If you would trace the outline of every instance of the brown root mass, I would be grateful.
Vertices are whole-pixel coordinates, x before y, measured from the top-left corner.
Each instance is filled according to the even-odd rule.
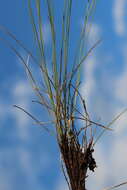
[[[92,155],[93,151],[94,151],[92,147],[92,140],[83,151],[77,139],[76,139],[74,135],[73,138],[69,139],[68,138],[66,135],[63,135],[61,139],[60,148],[62,156],[63,161],[65,165],[67,174],[68,174],[69,180],[69,182],[71,190],[86,190],[85,181],[87,177],[87,171],[88,169],[93,171],[93,173],[96,166],[96,164],[95,160]]]

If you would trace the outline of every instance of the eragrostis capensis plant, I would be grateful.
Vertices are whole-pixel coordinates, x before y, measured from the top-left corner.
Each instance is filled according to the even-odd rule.
[[[73,63],[69,61],[69,51],[71,51],[71,47],[69,45],[72,10],[72,6],[75,0],[64,0],[64,6],[62,12],[61,27],[62,29],[61,40],[59,44],[60,49],[57,48],[57,38],[54,17],[53,2],[50,0],[45,0],[51,33],[51,63],[47,62],[46,48],[45,46],[44,39],[43,20],[41,2],[43,5],[43,1],[37,0],[34,1],[34,7],[36,10],[36,17],[34,16],[34,12],[31,0],[28,0],[29,13],[34,33],[38,54],[38,58],[35,58],[33,54],[19,41],[16,38],[12,33],[5,28],[1,26],[0,29],[12,38],[19,46],[25,50],[28,55],[27,60],[12,46],[7,41],[3,40],[16,54],[18,56],[25,67],[27,75],[31,83],[33,90],[39,100],[33,102],[39,103],[41,106],[45,107],[51,118],[51,121],[45,122],[40,121],[31,114],[22,108],[16,105],[15,106],[23,111],[27,114],[39,125],[49,132],[51,132],[54,127],[55,133],[59,147],[61,158],[61,163],[64,175],[70,190],[86,190],[86,185],[87,171],[90,170],[94,172],[97,166],[95,159],[93,157],[94,147],[96,143],[106,130],[112,130],[110,127],[126,110],[121,113],[106,126],[103,125],[92,120],[88,112],[85,100],[80,93],[79,89],[81,84],[81,67],[85,62],[87,58],[94,49],[100,42],[100,40],[95,43],[87,52],[85,48],[87,38],[90,24],[89,23],[93,15],[96,3],[96,0],[87,0],[80,2],[85,7],[83,25],[79,36],[77,36],[78,40]],[[31,60],[36,63],[40,71],[42,77],[41,82],[41,87],[35,78],[30,65]],[[111,189],[116,188],[127,183],[123,183],[107,189]],[[97,137],[96,132],[97,128],[100,128],[100,133]],[[82,107],[82,112],[79,106],[79,102]],[[59,53],[59,58],[57,57]]]

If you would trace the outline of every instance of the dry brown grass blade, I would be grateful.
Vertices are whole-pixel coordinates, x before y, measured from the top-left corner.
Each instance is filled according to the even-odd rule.
[[[35,121],[36,123],[37,124],[41,126],[42,126],[42,122],[41,122],[34,116],[23,108],[19,106],[15,105],[13,105],[14,107],[19,109],[25,113]],[[43,125],[44,129],[48,132],[50,132],[50,131],[47,127]]]
[[[24,51],[28,53],[35,62],[37,65],[38,62],[34,56],[33,55],[31,51],[27,49],[23,43],[15,37],[15,35],[9,31],[6,27],[0,25],[0,31],[3,31],[5,33],[17,43],[20,47],[24,49]]]
[[[74,117],[72,118],[82,120],[86,121],[86,120],[92,124],[96,125],[97,126],[101,127],[108,130],[112,131],[114,130],[101,124],[88,119],[89,118],[82,117],[84,118],[78,117]]]
[[[127,182],[122,182],[124,183],[121,183],[117,185],[103,189],[104,190],[110,190],[120,187],[124,185],[127,185]]]
[[[108,127],[108,128],[114,124],[123,114],[127,112],[127,108],[125,109],[112,120],[106,127]],[[105,131],[105,128],[96,139],[94,143],[94,147],[97,142],[103,135]]]
[[[32,5],[32,0],[28,0],[30,15],[37,46],[37,50],[39,50],[39,55],[41,59],[41,64],[42,65],[38,64],[40,70],[42,74],[45,90],[41,90],[38,80],[34,79],[31,66],[29,68],[29,57],[32,57],[32,53],[27,50],[11,33],[4,29],[1,29],[9,36],[28,53],[28,58],[26,62],[22,55],[13,47],[6,40],[5,42],[15,53],[19,57],[21,61],[24,65],[33,88],[33,91],[36,92],[38,99],[37,101],[33,101],[45,107],[48,111],[52,113],[53,121],[49,122],[44,122],[40,121],[33,115],[27,111],[23,108],[16,105],[13,106],[24,112],[30,117],[34,120],[35,124],[43,127],[46,131],[51,132],[51,128],[48,129],[45,125],[53,125],[56,130],[56,135],[58,143],[62,157],[62,162],[61,164],[64,175],[70,189],[75,190],[86,190],[86,186],[85,182],[87,177],[87,170],[94,171],[96,167],[96,162],[92,155],[94,150],[93,147],[94,146],[93,139],[93,133],[94,127],[100,127],[104,128],[104,131],[109,130],[113,130],[109,127],[122,115],[119,115],[112,121],[106,126],[96,122],[92,121],[87,110],[87,108],[85,100],[82,96],[79,91],[81,76],[80,70],[81,66],[87,58],[102,40],[99,40],[86,52],[84,48],[86,44],[84,40],[86,36],[87,26],[90,20],[89,19],[95,7],[96,0],[87,1],[88,3],[88,9],[85,13],[85,17],[83,30],[81,32],[81,37],[79,40],[79,47],[77,52],[78,58],[72,67],[70,69],[70,63],[69,56],[71,48],[69,48],[69,41],[71,18],[71,14],[72,0],[65,0],[65,6],[63,15],[62,34],[62,40],[60,60],[60,65],[58,65],[58,61],[57,56],[59,52],[59,47],[57,50],[57,37],[54,11],[54,7],[51,0],[46,0],[48,19],[50,25],[51,45],[50,54],[51,52],[51,65],[52,67],[47,67],[50,65],[47,61],[48,55],[46,55],[45,46],[43,38],[43,25],[42,21],[43,17],[41,13],[42,11],[41,0],[36,0],[37,18],[34,13],[34,9]],[[77,99],[81,101],[83,109],[84,109],[83,114],[78,111],[79,107]],[[126,184],[126,182],[117,185],[103,190],[108,190],[116,188]],[[78,120],[82,120],[80,128],[78,128]],[[79,136],[82,131],[84,132],[82,136]],[[57,71],[60,70],[60,73]],[[52,68],[51,72],[50,68]]]

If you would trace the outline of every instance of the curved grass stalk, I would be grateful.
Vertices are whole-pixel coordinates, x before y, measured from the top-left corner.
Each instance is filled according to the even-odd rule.
[[[127,182],[122,182],[124,183],[121,183],[117,185],[103,189],[104,190],[111,190],[115,189],[124,185],[127,185]]]
[[[63,87],[65,87],[63,92],[64,96],[64,108],[66,113],[64,114],[67,114],[67,94],[66,90],[67,84],[67,80],[66,82],[68,71],[68,60],[69,48],[69,44],[70,28],[71,13],[72,7],[72,0],[67,1],[67,0],[66,1],[66,11],[67,9],[66,14],[66,22],[65,31],[64,46],[64,74],[63,78],[65,82],[65,86]]]
[[[31,57],[36,64],[38,63],[37,59],[33,56],[32,52],[26,48],[24,44],[16,38],[14,34],[13,34],[5,27],[0,25],[0,30],[2,31],[10,37],[22,48],[23,48],[26,53],[31,56]]]
[[[92,14],[92,11],[94,11],[94,7],[95,7],[96,0],[92,0],[91,3],[89,0],[87,6],[86,5],[85,15],[84,24],[82,28],[82,30],[80,36],[79,42],[78,42],[76,54],[74,62],[72,69],[72,77],[70,78],[73,78],[73,73],[75,73],[75,69],[76,65],[79,65],[76,70],[77,73],[76,86],[79,84],[80,80],[81,67],[80,67],[83,62],[84,62],[87,57],[88,56],[84,56],[82,59],[82,55],[84,54],[84,48],[86,44],[85,41],[86,36],[88,32],[87,30],[87,26],[89,22],[89,18]],[[75,100],[75,104],[76,106],[77,98],[77,94],[76,92]],[[72,82],[72,79],[71,80]]]
[[[86,53],[85,51],[87,40],[88,26],[92,15],[95,8],[96,0],[88,0],[85,13],[84,19],[84,23],[81,32],[79,37],[78,35],[79,43],[78,41],[76,56],[74,56],[74,60],[70,73],[69,70],[69,52],[72,50],[69,46],[70,39],[70,35],[72,11],[72,0],[64,0],[64,5],[62,19],[62,36],[60,49],[60,59],[58,63],[57,54],[59,50],[57,50],[57,40],[54,11],[52,1],[50,0],[45,0],[48,13],[48,20],[50,25],[51,33],[51,48],[50,50],[52,55],[51,66],[52,66],[51,75],[50,74],[49,64],[47,62],[47,58],[44,40],[43,18],[42,14],[41,5],[42,2],[39,0],[35,0],[35,10],[37,14],[37,17],[34,16],[34,10],[32,7],[32,1],[28,0],[29,11],[35,39],[39,53],[39,59],[37,62],[31,52],[24,47],[21,42],[16,39],[8,30],[1,28],[0,29],[6,33],[21,47],[25,50],[28,55],[27,61],[24,59],[22,55],[18,52],[16,48],[11,45],[8,41],[4,40],[4,43],[8,45],[15,53],[18,56],[25,67],[27,74],[34,92],[35,92],[38,99],[32,102],[37,103],[46,108],[50,115],[51,113],[53,118],[51,121],[47,122],[40,121],[34,116],[23,108],[16,105],[13,106],[21,110],[34,120],[35,124],[39,124],[39,125],[44,127],[45,130],[50,131],[46,126],[47,125],[53,125],[56,131],[56,136],[62,158],[66,168],[66,174],[64,170],[63,171],[69,187],[72,190],[86,190],[85,181],[87,177],[87,173],[88,169],[94,172],[96,165],[95,159],[94,159],[92,154],[94,150],[93,148],[96,143],[106,130],[112,130],[110,127],[127,109],[116,117],[106,126],[94,121],[92,121],[88,112],[85,100],[80,94],[79,89],[81,82],[81,67],[84,62],[93,50],[102,40],[98,40]],[[40,70],[43,83],[43,90],[38,84],[38,82],[35,78],[29,64],[30,57],[37,63]],[[94,142],[94,134],[93,136],[94,127],[98,127],[97,126],[104,129]],[[78,101],[79,99],[83,108],[83,114],[79,110]],[[83,126],[77,128],[78,120],[83,121]],[[113,187],[116,188],[122,184]]]
[[[89,28],[90,20],[90,18],[93,14],[95,10],[96,6],[96,0],[93,0],[87,4],[88,6],[87,5],[84,18],[84,22],[81,34],[81,37],[79,42],[80,46],[79,55],[79,59],[80,61],[84,53],[85,49],[84,48],[86,47],[88,40],[90,26]]]
[[[31,21],[33,28],[34,33],[36,42],[37,42],[39,50],[40,50],[40,54],[42,58],[42,65],[40,67],[41,70],[44,78],[45,83],[47,87],[48,92],[50,96],[51,103],[54,109],[55,109],[55,105],[54,103],[52,90],[50,82],[52,81],[48,79],[50,78],[49,76],[47,68],[45,55],[44,48],[43,32],[42,27],[42,20],[41,15],[40,4],[40,0],[36,0],[36,4],[38,16],[39,24],[39,30],[40,38],[39,38],[37,29],[33,14],[32,8],[31,5],[31,0],[28,0],[28,4],[30,15]]]
[[[116,122],[123,114],[127,112],[127,108],[124,110],[113,119],[107,126],[108,128]],[[104,135],[105,131],[105,129],[104,129],[97,138],[94,143],[94,146],[100,138]]]
[[[88,51],[86,55],[82,58],[78,65],[76,65],[75,69],[74,67],[72,72],[71,74],[70,81],[71,82],[74,77],[79,70],[81,66],[90,54],[97,46],[98,45],[99,45],[102,40],[98,40]]]
[[[48,132],[50,132],[50,130],[44,125],[47,124],[47,123],[42,122],[44,123],[41,122],[34,116],[23,108],[19,106],[15,105],[12,105],[15,107],[19,109],[25,113],[35,121],[36,123],[37,124],[41,126],[43,126],[43,128]]]
[[[48,13],[51,30],[52,40],[52,60],[53,72],[53,76],[54,80],[55,88],[58,89],[58,82],[59,84],[58,77],[57,65],[56,52],[56,36],[54,22],[54,16],[52,10],[51,2],[50,0],[46,0],[48,9]]]

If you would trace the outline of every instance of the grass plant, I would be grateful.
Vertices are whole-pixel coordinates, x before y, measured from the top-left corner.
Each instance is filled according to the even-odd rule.
[[[75,53],[73,64],[70,71],[69,51],[71,51],[71,47],[69,46],[70,40],[70,34],[72,10],[74,0],[64,0],[64,6],[62,14],[61,26],[62,30],[62,36],[60,44],[60,55],[57,48],[57,38],[55,24],[55,17],[52,2],[51,0],[45,0],[48,14],[48,20],[51,32],[51,63],[47,62],[46,48],[44,41],[44,37],[43,20],[41,4],[44,1],[38,0],[34,0],[34,11],[33,8],[33,1],[28,0],[28,4],[30,16],[37,48],[39,55],[38,59],[19,41],[16,38],[12,33],[5,28],[1,26],[0,29],[2,31],[12,38],[19,46],[25,50],[28,56],[26,61],[23,57],[8,41],[4,41],[16,54],[18,56],[25,67],[27,75],[32,86],[33,90],[38,98],[38,100],[33,102],[39,103],[41,106],[45,107],[51,118],[51,121],[44,122],[40,121],[33,115],[17,105],[13,105],[28,114],[35,122],[49,132],[51,132],[54,127],[57,141],[59,146],[61,157],[61,163],[64,175],[70,190],[86,190],[86,185],[87,171],[90,170],[94,172],[96,167],[96,162],[93,156],[94,146],[106,130],[112,130],[111,125],[127,110],[125,110],[117,116],[106,126],[100,123],[98,123],[92,120],[88,112],[85,100],[80,93],[79,89],[81,85],[81,68],[87,58],[101,41],[102,40],[97,41],[86,53],[85,47],[88,35],[88,29],[96,4],[96,0],[90,0],[81,2],[85,8],[83,24],[80,34],[77,38],[79,38]],[[43,88],[37,83],[30,66],[31,59],[38,67],[42,76]],[[96,136],[96,128],[100,128],[100,134]],[[109,188],[110,189],[116,188],[127,183],[122,183],[122,184]],[[79,101],[82,107],[82,112],[79,108]],[[82,121],[80,127],[78,121]],[[36,18],[34,13],[36,8]],[[56,57],[59,53],[59,59]]]

